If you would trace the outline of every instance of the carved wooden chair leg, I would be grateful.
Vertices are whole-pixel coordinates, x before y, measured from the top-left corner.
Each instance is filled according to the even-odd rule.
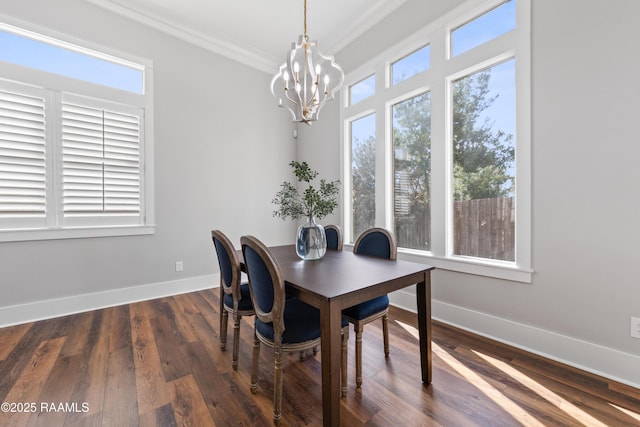
[[[384,314],[382,318],[383,333],[384,347],[384,351],[385,357],[389,357],[390,350],[389,349],[389,341],[388,320],[388,315]]]
[[[283,389],[283,381],[282,368],[283,364],[282,357],[282,350],[278,347],[274,347],[274,405],[273,420],[275,425],[279,425],[281,420],[281,409]]]
[[[220,342],[221,348],[224,352],[226,349],[227,333],[228,313],[223,307],[221,307],[220,322]]]
[[[254,340],[253,355],[251,377],[251,383],[250,388],[252,393],[255,394],[257,391],[258,367],[259,362],[260,350],[260,343],[254,328]]]
[[[236,313],[234,316],[234,328],[233,345],[232,368],[237,371],[238,365],[239,344],[240,338],[239,336],[240,332],[240,321],[241,317]]]

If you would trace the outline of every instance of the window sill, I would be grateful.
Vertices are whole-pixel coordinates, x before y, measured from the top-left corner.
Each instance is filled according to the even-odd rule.
[[[121,236],[150,235],[155,233],[155,225],[146,225],[144,226],[117,226],[83,227],[59,229],[30,229],[10,230],[0,231],[0,242],[36,241],[41,240],[75,239],[80,238],[112,237]]]
[[[460,257],[456,258],[448,258],[431,255],[421,251],[406,249],[398,249],[398,259],[432,265],[438,269],[474,275],[494,278],[524,283],[532,283],[532,278],[533,270],[525,268],[519,267],[511,263],[481,259],[467,258]],[[352,250],[353,244],[345,244],[344,246]]]

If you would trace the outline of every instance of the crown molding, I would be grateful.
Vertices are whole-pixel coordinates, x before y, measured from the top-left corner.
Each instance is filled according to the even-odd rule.
[[[202,48],[226,57],[256,69],[270,74],[274,73],[278,66],[279,62],[274,58],[260,53],[250,48],[241,46],[223,39],[211,37],[195,31],[167,22],[159,17],[137,11],[109,0],[86,0],[90,3],[155,29]]]
[[[221,38],[212,37],[182,26],[176,25],[152,14],[144,13],[112,0],[86,0],[90,3],[155,29],[202,48],[221,55],[258,70],[268,73],[273,74],[281,62],[277,58],[263,53],[249,46],[243,46]],[[322,40],[323,52],[332,55],[345,47],[366,32],[408,0],[386,0],[363,11],[359,18],[350,22],[350,25],[344,27],[339,31],[333,32],[329,38]],[[283,46],[283,52],[285,51],[287,46]]]

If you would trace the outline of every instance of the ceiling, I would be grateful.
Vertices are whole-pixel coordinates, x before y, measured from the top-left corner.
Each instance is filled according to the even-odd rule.
[[[303,0],[87,0],[91,3],[173,35],[187,41],[266,72],[275,72],[279,63],[284,62],[286,52],[303,31]],[[307,32],[310,39],[318,40],[321,51],[326,54],[334,54],[403,4],[408,0],[307,0]]]

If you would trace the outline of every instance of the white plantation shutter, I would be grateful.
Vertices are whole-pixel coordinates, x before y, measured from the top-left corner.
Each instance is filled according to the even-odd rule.
[[[153,65],[151,61],[126,54],[105,53],[16,27],[0,23],[0,32],[6,36],[9,48],[0,51],[0,242],[146,235],[155,233],[154,197],[153,96]],[[47,49],[55,63],[66,70],[59,73],[47,64],[33,65],[31,60],[35,50],[22,52],[21,43],[28,40],[30,46]],[[20,59],[11,53],[15,50],[21,52]]]
[[[105,196],[107,209],[113,212],[140,215],[141,210],[140,195],[141,184],[140,179],[141,173],[140,154],[140,117],[131,115],[105,111]]]
[[[14,227],[43,226],[46,216],[46,156],[45,143],[45,97],[33,94],[33,90],[20,91],[21,93],[0,89],[0,229]]]
[[[126,111],[117,111],[113,108],[99,108],[66,101],[62,103],[62,184],[63,190],[62,203],[65,223],[77,218],[97,218],[108,218],[111,223],[117,216],[122,219],[117,223],[139,223],[141,216],[141,131],[142,113],[136,110]]]

